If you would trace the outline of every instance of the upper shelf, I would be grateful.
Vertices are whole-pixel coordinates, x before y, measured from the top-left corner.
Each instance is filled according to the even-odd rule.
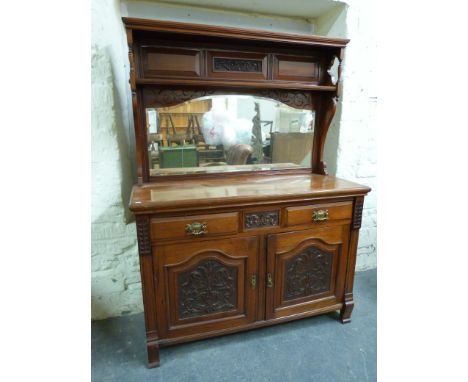
[[[264,30],[216,26],[168,21],[154,20],[123,17],[123,21],[127,28],[157,32],[163,32],[216,37],[229,37],[237,39],[263,41],[268,41],[278,43],[294,44],[340,48],[344,48],[349,41],[348,39],[332,38],[320,36],[273,32]]]
[[[342,60],[344,47],[349,40],[307,35],[280,33],[266,31],[152,20],[124,18],[131,55],[130,59],[132,66],[132,86],[141,85],[162,85],[210,87],[217,87],[281,89],[334,92],[338,90],[328,71],[337,59]]]
[[[332,92],[336,91],[336,86],[332,85],[320,85],[295,82],[276,81],[278,82],[253,81],[237,80],[239,81],[228,80],[192,79],[183,78],[181,79],[173,78],[155,78],[153,79],[136,79],[136,85],[176,85],[185,86],[189,85],[194,86],[215,88],[227,86],[235,88],[243,88],[247,87],[251,88],[278,89],[319,91]]]

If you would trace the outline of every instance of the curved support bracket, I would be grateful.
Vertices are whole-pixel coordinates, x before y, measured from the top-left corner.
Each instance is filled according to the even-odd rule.
[[[330,126],[336,111],[338,98],[335,95],[331,96],[324,95],[321,97],[328,97],[323,100],[317,120],[314,136],[314,140],[312,158],[312,172],[317,174],[328,175],[326,164],[324,160],[324,149],[326,137]]]

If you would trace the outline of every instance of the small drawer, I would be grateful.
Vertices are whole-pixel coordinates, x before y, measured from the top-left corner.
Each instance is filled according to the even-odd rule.
[[[285,217],[286,225],[289,226],[324,224],[330,221],[335,221],[351,219],[352,215],[353,205],[351,201],[347,202],[342,202],[330,204],[322,204],[291,207],[287,207],[285,210]]]
[[[238,231],[239,221],[238,212],[230,213],[207,215],[201,215],[184,217],[164,218],[155,218],[151,219],[151,237],[153,240],[185,238],[194,238],[220,235],[227,234],[236,234]]]

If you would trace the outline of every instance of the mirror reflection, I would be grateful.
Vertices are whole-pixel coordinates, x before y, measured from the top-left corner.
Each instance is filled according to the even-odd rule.
[[[151,176],[162,175],[207,172],[242,171],[289,168],[310,167],[314,127],[314,112],[310,110],[302,110],[293,108],[274,100],[251,96],[226,95],[200,98],[172,107],[146,108],[146,125],[148,136],[148,151]]]

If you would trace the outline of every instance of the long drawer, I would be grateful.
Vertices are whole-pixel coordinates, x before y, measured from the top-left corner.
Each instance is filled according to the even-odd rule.
[[[239,217],[236,211],[231,213],[226,213],[207,215],[199,215],[183,217],[161,218],[155,218],[151,219],[151,236],[152,240],[171,239],[206,237],[230,234],[234,234],[238,232],[239,224]]]

